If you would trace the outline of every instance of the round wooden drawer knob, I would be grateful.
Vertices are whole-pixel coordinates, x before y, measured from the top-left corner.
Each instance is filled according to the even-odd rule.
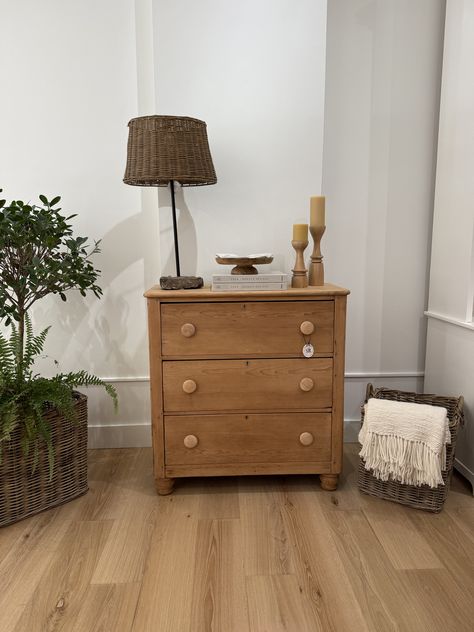
[[[195,335],[196,331],[196,326],[191,323],[186,323],[182,325],[181,329],[181,333],[184,337],[189,338]]]
[[[197,387],[197,385],[195,381],[190,379],[184,381],[182,387],[184,392],[190,394],[196,391]]]
[[[300,443],[305,446],[307,446],[311,445],[314,441],[314,437],[311,433],[307,432],[304,432],[300,434],[299,439]]]
[[[313,323],[309,321],[304,321],[300,326],[300,330],[302,334],[307,335],[311,335],[314,331],[315,328]]]
[[[184,444],[186,448],[190,449],[195,448],[198,444],[198,438],[194,435],[190,434],[192,435],[187,435],[184,439]]]
[[[303,378],[302,378],[299,385],[301,390],[307,392],[314,388],[314,382],[311,378],[307,377]]]

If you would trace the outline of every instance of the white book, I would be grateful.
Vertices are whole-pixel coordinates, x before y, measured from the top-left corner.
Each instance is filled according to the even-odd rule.
[[[239,283],[241,282],[249,284],[260,283],[288,282],[288,276],[286,273],[278,272],[270,272],[266,273],[253,275],[243,275],[221,274],[213,274],[212,279],[213,283]]]
[[[252,283],[249,284],[244,282],[226,283],[222,283],[212,282],[212,291],[256,291],[287,290],[288,284],[285,280],[280,282],[274,282]]]

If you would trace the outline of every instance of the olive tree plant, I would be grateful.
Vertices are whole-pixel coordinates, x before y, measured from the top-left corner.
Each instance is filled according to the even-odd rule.
[[[9,335],[0,334],[0,460],[3,452],[3,442],[8,441],[16,428],[20,427],[22,444],[25,454],[33,447],[37,456],[40,442],[44,441],[48,448],[51,473],[53,465],[53,454],[50,428],[45,414],[49,408],[54,407],[67,418],[74,418],[74,388],[89,385],[103,386],[117,405],[117,396],[113,387],[85,371],[61,373],[51,378],[44,378],[34,372],[34,363],[43,350],[49,326],[35,336],[29,314],[34,303],[51,294],[57,294],[66,302],[68,290],[78,290],[84,297],[88,291],[100,298],[102,291],[97,282],[100,273],[92,262],[93,255],[99,252],[99,241],[89,245],[87,237],[74,237],[71,222],[75,215],[64,216],[58,207],[60,196],[49,200],[43,195],[39,195],[41,205],[25,203],[20,200],[10,201],[0,199],[0,320],[10,331]]]

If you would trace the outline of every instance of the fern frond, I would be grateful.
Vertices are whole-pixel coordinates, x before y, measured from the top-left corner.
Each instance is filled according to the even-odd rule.
[[[91,387],[89,386],[103,387],[112,399],[114,404],[114,409],[117,410],[118,406],[118,396],[115,388],[110,384],[105,382],[96,376],[92,375],[82,369],[80,372],[73,372],[66,374],[60,374],[53,378],[59,380],[63,383],[68,385],[71,389],[79,387]]]
[[[42,438],[46,445],[48,457],[49,475],[49,480],[52,479],[54,467],[54,448],[52,443],[51,428],[45,419],[43,411],[39,406],[35,408],[36,425],[38,432],[38,436],[35,441],[36,447],[38,444],[38,439]]]
[[[28,314],[25,314],[25,336],[26,340],[31,339],[33,336],[33,329],[31,320]]]
[[[15,375],[15,357],[11,347],[10,342],[4,335],[0,333],[0,374],[1,378],[4,383],[8,382],[14,379]]]
[[[16,406],[15,407],[14,403],[8,402],[6,406],[1,405],[0,412],[0,442],[10,440],[11,433],[15,430],[19,423]]]
[[[19,333],[17,328],[13,321],[10,324],[11,331],[9,341],[8,341],[11,353],[13,355],[16,366],[19,363],[21,355],[21,346]]]
[[[33,409],[37,404],[44,413],[48,409],[44,407],[56,408],[67,420],[75,420],[74,400],[72,394],[72,390],[68,385],[58,381],[56,377],[51,379],[41,378],[37,378],[30,383],[28,398]]]
[[[35,421],[34,413],[30,412],[24,416],[23,421],[24,422],[23,433],[21,440],[22,450],[25,456],[28,457],[33,446],[32,474],[35,472],[38,460],[38,452],[37,437],[38,433]]]
[[[32,468],[32,472],[33,474],[36,470],[39,460],[39,447],[38,442],[36,439],[33,443],[33,451]]]
[[[26,331],[23,360],[23,369],[26,371],[32,366],[37,356],[39,356],[43,351],[44,346],[50,327],[47,327],[41,331],[39,335],[34,335],[30,318],[27,315],[25,319],[25,327]]]
[[[48,454],[49,474],[51,480],[54,464],[54,449],[48,413],[51,409],[57,410],[66,420],[76,422],[77,414],[73,389],[80,387],[103,387],[113,400],[115,409],[118,405],[117,393],[114,387],[95,376],[83,371],[59,374],[52,378],[44,378],[32,374],[31,368],[37,356],[42,353],[49,328],[44,328],[36,337],[28,315],[25,319],[25,328],[22,355],[20,336],[15,324],[11,322],[9,338],[0,332],[0,463],[3,449],[3,442],[10,440],[12,433],[16,428],[20,428],[20,441],[24,457],[32,456],[33,472],[38,465],[40,445],[45,445]]]

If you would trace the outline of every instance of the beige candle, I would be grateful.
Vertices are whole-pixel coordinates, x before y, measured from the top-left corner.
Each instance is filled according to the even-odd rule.
[[[310,199],[310,226],[325,226],[325,196],[312,196]]]
[[[296,241],[308,241],[308,224],[294,224],[293,227],[293,240]]]

